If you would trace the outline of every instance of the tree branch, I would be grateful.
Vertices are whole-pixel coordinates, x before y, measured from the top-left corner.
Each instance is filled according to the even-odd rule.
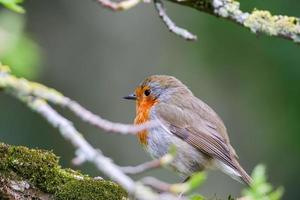
[[[63,137],[71,143],[75,148],[77,157],[75,160],[79,164],[88,161],[94,164],[97,168],[99,170],[121,186],[131,195],[140,200],[153,200],[166,199],[166,195],[168,196],[168,200],[177,200],[178,198],[176,194],[168,193],[158,193],[147,187],[140,182],[136,182],[120,170],[120,167],[113,163],[111,159],[103,155],[100,150],[96,149],[87,142],[79,131],[78,132],[72,123],[61,115],[50,106],[47,101],[60,105],[63,105],[67,107],[76,114],[89,121],[90,117],[84,117],[87,112],[89,116],[96,116],[76,103],[74,109],[73,106],[72,101],[55,90],[46,87],[40,84],[28,81],[24,79],[16,77],[10,74],[9,68],[0,64],[0,89],[2,88],[10,94],[26,104],[32,110],[38,113],[54,127],[58,129]],[[143,130],[148,127],[137,127],[133,125],[116,124],[103,119],[99,117],[96,118],[105,124],[98,124],[101,128],[109,130],[118,131],[125,133],[134,133],[131,131]],[[106,128],[109,127],[105,123],[111,124],[114,128]],[[180,199],[186,199],[184,196]]]
[[[20,93],[24,96],[31,96],[38,97],[52,103],[60,106],[65,107],[72,111],[73,113],[84,121],[90,124],[106,131],[124,134],[135,134],[140,131],[157,126],[158,124],[157,122],[153,121],[139,125],[134,126],[130,124],[115,123],[104,119],[98,115],[94,114],[90,111],[86,109],[75,101],[70,99],[54,89],[50,88],[38,83],[29,81],[22,78],[18,78],[11,74],[9,68],[0,64],[0,87],[6,88],[7,90],[14,91],[17,93]]]
[[[167,0],[177,4],[191,7],[203,12],[219,17],[227,19],[236,23],[248,29],[252,32],[256,34],[261,33],[271,36],[284,38],[292,41],[295,43],[300,44],[300,19],[297,17],[281,15],[273,15],[267,10],[260,10],[256,9],[249,13],[241,10],[239,1],[235,0]],[[167,26],[170,31],[180,36],[185,39],[190,40],[194,40],[198,38],[186,30],[176,26],[174,22],[169,18],[165,11],[161,0],[153,0],[154,3],[159,15]],[[135,0],[128,0],[129,2],[134,1],[134,3],[130,3],[129,6],[122,6],[121,5],[122,9],[117,9],[119,5],[117,6],[112,2],[108,0],[97,0],[103,5],[115,11],[120,10],[126,10],[133,7],[141,1]]]
[[[103,6],[110,9],[114,11],[120,11],[127,10],[135,6],[142,1],[140,0],[124,0],[120,2],[115,2],[108,0],[95,0]]]
[[[299,18],[295,17],[291,17],[282,15],[272,15],[269,11],[265,10],[255,10],[251,13],[245,12],[240,9],[240,3],[235,0],[187,0],[183,1],[179,0],[168,0],[168,1],[187,6],[191,7],[203,12],[230,20],[240,25],[249,29],[254,33],[263,33],[267,35],[272,36],[281,37],[292,41],[299,44],[300,42],[300,22]]]
[[[157,159],[140,164],[141,165],[134,166],[120,167],[120,168],[124,173],[129,174],[137,174],[153,169],[158,168],[169,165],[173,160],[175,156],[174,154],[169,153],[163,156],[159,159]]]
[[[86,161],[93,163],[99,170],[126,190],[127,194],[116,185],[112,183],[105,181],[101,178],[91,178],[69,169],[63,169],[59,166],[57,157],[50,152],[35,150],[30,150],[24,147],[11,147],[0,143],[0,195],[1,199],[39,199],[43,200],[54,199],[62,200],[69,199],[120,199],[125,200],[128,193],[133,199],[146,200],[185,200],[188,198],[184,194],[200,186],[205,178],[205,174],[201,173],[194,173],[187,182],[171,184],[161,181],[152,177],[148,177],[138,181],[135,181],[121,170],[122,168],[114,163],[110,158],[104,156],[100,150],[96,149],[84,139],[83,135],[77,130],[71,122],[61,115],[48,104],[48,101],[58,105],[67,107],[82,119],[92,124],[96,123],[99,128],[111,131],[119,131],[124,134],[131,133],[135,131],[143,130],[148,127],[120,124],[107,121],[85,109],[77,103],[64,96],[55,90],[46,87],[40,84],[28,81],[11,75],[8,67],[0,64],[0,88],[17,99],[25,103],[29,108],[42,116],[49,124],[58,129],[63,138],[69,141],[75,148],[76,158],[72,161],[76,164],[80,164]],[[277,200],[282,196],[283,190],[280,188],[273,191],[269,184],[264,176],[264,168],[261,166],[256,169],[253,174],[253,186],[245,190],[246,198],[257,197],[271,197]],[[173,160],[176,155],[176,150],[171,145],[169,153],[158,160],[145,163],[135,167],[127,168],[128,172],[139,173],[154,168],[168,165]],[[268,188],[268,190],[262,190],[259,188]],[[94,121],[90,119],[95,117]]]
[[[154,4],[157,11],[162,20],[168,28],[170,31],[183,38],[187,40],[197,40],[197,36],[193,35],[193,34],[186,30],[177,26],[176,25],[170,18],[167,14],[164,7],[163,2],[160,0],[154,0]]]

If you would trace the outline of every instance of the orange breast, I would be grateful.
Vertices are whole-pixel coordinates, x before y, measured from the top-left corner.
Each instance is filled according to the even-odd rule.
[[[152,101],[148,101],[142,100],[144,101],[137,102],[136,109],[136,117],[134,121],[134,124],[141,124],[146,122],[150,120],[150,111],[151,109],[157,102],[153,100]],[[145,130],[137,133],[137,137],[138,137],[140,143],[144,145],[147,145],[148,132],[149,131]]]

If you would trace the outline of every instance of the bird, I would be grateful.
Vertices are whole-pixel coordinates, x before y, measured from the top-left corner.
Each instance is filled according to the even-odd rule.
[[[173,76],[161,75],[153,75],[148,77],[137,86],[134,92],[122,98],[129,100],[134,100],[136,103],[136,116],[134,120],[134,124],[142,124],[152,120],[157,121],[158,125],[149,129],[138,132],[137,135],[139,141],[147,152],[154,158],[158,159],[167,154],[171,146],[174,146],[176,150],[176,156],[169,165],[174,170],[183,178],[187,179],[194,173],[209,169],[218,169],[238,181],[250,185],[252,180],[251,178],[238,162],[238,157],[233,147],[231,146],[227,130],[222,120],[214,110],[201,100],[194,95],[182,82]]]

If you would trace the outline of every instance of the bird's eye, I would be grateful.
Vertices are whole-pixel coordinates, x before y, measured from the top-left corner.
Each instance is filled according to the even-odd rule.
[[[148,88],[147,90],[144,91],[145,96],[149,96],[151,92]]]

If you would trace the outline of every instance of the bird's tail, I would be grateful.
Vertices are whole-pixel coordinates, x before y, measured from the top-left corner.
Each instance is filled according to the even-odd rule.
[[[238,171],[240,175],[240,179],[246,184],[249,186],[251,185],[252,179],[242,167],[238,164],[237,169],[238,167]]]
[[[240,182],[243,182],[249,186],[251,185],[252,179],[247,173],[240,165],[236,160],[233,161],[233,165],[232,167],[227,165],[221,161],[218,160],[217,163],[218,168],[222,171],[230,176],[234,179]]]

